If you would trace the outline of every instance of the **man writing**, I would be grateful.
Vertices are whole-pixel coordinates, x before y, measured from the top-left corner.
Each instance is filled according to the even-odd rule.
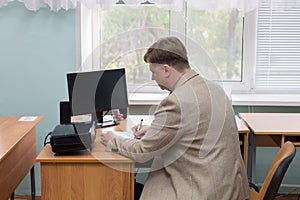
[[[174,36],[160,39],[151,46],[144,55],[144,59],[149,65],[152,76],[161,89],[170,91],[169,95],[161,101],[154,114],[154,119],[150,126],[143,126],[137,132],[136,127],[132,129],[137,139],[128,139],[117,137],[111,132],[101,135],[101,140],[107,147],[117,149],[123,155],[143,163],[153,158],[151,169],[140,199],[166,199],[241,200],[247,199],[249,195],[248,182],[239,147],[239,143],[234,113],[230,102],[222,88],[218,85],[202,77],[190,68],[186,49],[180,40]]]

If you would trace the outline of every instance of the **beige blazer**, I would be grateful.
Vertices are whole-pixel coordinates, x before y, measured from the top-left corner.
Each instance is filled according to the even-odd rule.
[[[235,118],[231,103],[220,86],[203,78],[194,71],[190,70],[177,82],[172,93],[162,100],[155,113],[153,122],[144,137],[140,140],[126,139],[119,136],[108,142],[108,148],[117,148],[120,153],[139,162],[144,162],[150,159],[154,158],[152,166],[141,196],[142,200],[173,200],[177,199],[182,200],[243,200],[248,198],[249,194],[248,181],[245,169],[241,155]]]

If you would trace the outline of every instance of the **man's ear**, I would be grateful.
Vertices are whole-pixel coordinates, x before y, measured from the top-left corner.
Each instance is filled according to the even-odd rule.
[[[171,67],[169,65],[165,64],[163,65],[163,69],[165,73],[166,77],[168,77],[170,75],[171,71]]]

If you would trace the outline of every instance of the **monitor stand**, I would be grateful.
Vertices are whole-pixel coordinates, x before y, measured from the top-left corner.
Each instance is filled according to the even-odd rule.
[[[96,128],[103,128],[113,126],[120,124],[114,120],[113,117],[108,115],[103,117],[103,115],[100,115],[98,118],[96,126]]]
[[[113,126],[118,125],[118,123],[114,121],[110,122],[101,122],[103,123],[98,122],[96,125],[96,128],[103,128]]]

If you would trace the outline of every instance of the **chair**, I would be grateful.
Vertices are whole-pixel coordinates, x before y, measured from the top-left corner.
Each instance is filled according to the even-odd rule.
[[[296,149],[293,143],[289,141],[287,141],[281,148],[277,154],[270,168],[261,188],[259,192],[257,192],[253,187],[252,189],[250,184],[250,196],[249,200],[274,200],[284,176],[291,162],[295,156],[296,152]]]

